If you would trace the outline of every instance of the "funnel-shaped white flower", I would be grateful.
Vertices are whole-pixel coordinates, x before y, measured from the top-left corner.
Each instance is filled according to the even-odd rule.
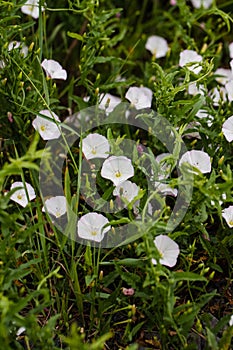
[[[59,138],[61,134],[59,128],[56,124],[54,120],[55,120],[60,123],[60,120],[58,116],[54,113],[49,111],[50,110],[43,110],[39,112],[40,114],[45,116],[46,118],[43,117],[39,115],[33,120],[32,124],[33,126],[39,133],[44,140],[50,140]]]
[[[194,73],[197,74],[202,70],[202,68],[200,64],[201,61],[202,63],[202,56],[197,54],[197,52],[193,50],[184,50],[184,51],[180,53],[180,57],[179,64],[181,67],[185,66],[188,64],[193,63],[192,65],[188,65],[187,68]]]
[[[225,86],[225,87],[227,94],[227,95],[229,102],[232,102],[233,100],[233,80],[231,80],[227,82]]]
[[[233,226],[233,206],[229,206],[229,207],[223,210],[222,213],[223,218],[225,219],[229,227],[232,228]]]
[[[108,93],[104,94],[101,94],[100,96],[100,100],[99,107],[101,110],[105,110],[105,111],[107,115],[113,111],[115,107],[121,103],[121,99],[119,97],[112,95]]]
[[[136,184],[128,180],[117,186],[116,187],[113,192],[114,197],[115,196],[118,196],[126,200],[130,203],[138,194],[140,189]]]
[[[43,212],[47,211],[48,213],[53,215],[57,218],[58,218],[66,213],[67,209],[66,204],[66,200],[65,196],[54,196],[56,197],[52,197],[46,200],[45,203],[44,207],[42,209]]]
[[[105,225],[109,223],[108,219],[101,214],[95,213],[88,213],[80,218],[77,225],[78,231],[78,236],[81,238],[97,242],[101,242],[104,237],[105,233],[109,231],[110,230],[110,226],[108,226],[104,228]]]
[[[188,163],[199,170],[202,173],[209,173],[211,170],[211,163],[210,158],[208,154],[202,151],[196,150],[192,150],[183,154],[180,160],[179,165],[186,162]]]
[[[213,1],[214,0],[191,0],[191,2],[193,6],[193,7],[197,8],[201,8],[202,6],[206,9],[210,7],[212,5]]]
[[[11,42],[10,42],[8,46],[8,50],[11,51],[11,50],[20,48],[20,53],[24,56],[22,57],[26,57],[28,53],[28,47],[24,44],[20,43],[22,42],[17,41],[13,41]]]
[[[21,10],[23,13],[33,17],[34,19],[38,19],[39,17],[39,0],[27,0],[23,6],[22,5]],[[44,9],[45,8],[41,7],[41,11],[44,11]]]
[[[150,51],[152,55],[156,58],[158,58],[165,57],[168,50],[168,46],[167,41],[163,38],[159,36],[153,35],[148,38],[146,43],[145,48]]]
[[[42,63],[41,64],[42,68],[45,70],[47,77],[51,78],[52,79],[59,79],[66,80],[67,78],[67,74],[66,70],[62,68],[62,67],[57,61],[50,59],[44,59]]]
[[[151,107],[153,93],[149,88],[143,87],[130,87],[127,92],[125,96],[131,103],[133,107],[135,107],[138,111],[138,109],[149,108]]]
[[[224,122],[222,127],[222,131],[225,137],[228,142],[232,142],[233,140],[233,116],[230,117]]]
[[[155,238],[154,243],[157,249],[161,256],[160,261],[159,259],[160,264],[172,267],[176,264],[178,256],[180,252],[178,244],[166,235],[160,235]],[[152,264],[157,264],[157,263],[156,259],[152,259]]]
[[[11,196],[10,198],[14,201],[19,204],[23,207],[26,207],[27,203],[32,200],[37,197],[36,196],[35,192],[32,186],[26,182],[24,187],[24,183],[22,182],[14,182],[11,186],[10,190],[11,190],[18,187],[20,188],[14,192]],[[26,186],[26,189],[25,191],[25,187]],[[28,200],[29,198],[29,201]]]
[[[229,69],[222,68],[218,68],[215,72],[214,75],[216,76],[215,80],[219,83],[223,85],[224,85],[232,79],[233,79],[233,75],[231,70]]]
[[[109,155],[110,150],[110,146],[108,140],[103,136],[97,133],[93,133],[95,134],[90,134],[85,138],[83,139],[82,144],[82,149],[83,153],[86,158],[86,159],[101,158],[107,158]]]
[[[131,160],[124,156],[112,156],[110,157],[104,161],[101,171],[101,176],[105,178],[109,179],[113,182],[115,186],[117,186],[121,184],[128,179],[134,175],[134,168],[133,168]]]

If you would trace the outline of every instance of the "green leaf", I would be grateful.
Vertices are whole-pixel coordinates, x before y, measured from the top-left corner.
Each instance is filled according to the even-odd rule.
[[[173,278],[174,278],[176,282],[181,281],[205,281],[206,283],[207,279],[203,276],[199,276],[201,275],[191,272],[174,272],[173,274]]]

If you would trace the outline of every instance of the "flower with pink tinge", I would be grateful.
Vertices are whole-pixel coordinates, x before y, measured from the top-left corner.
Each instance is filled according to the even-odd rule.
[[[160,235],[155,238],[154,243],[160,255],[159,263],[167,266],[172,267],[176,265],[178,256],[180,252],[178,244],[173,240],[169,237],[165,235]],[[155,266],[157,263],[156,259],[152,258],[152,262]]]
[[[34,19],[38,19],[39,17],[39,0],[27,0],[23,6],[21,8],[22,13],[23,13],[27,15],[32,16]],[[41,11],[43,11],[45,10],[44,7],[41,7]]]
[[[184,163],[188,163],[192,166],[196,168],[202,173],[207,173],[211,172],[211,162],[210,158],[208,154],[202,151],[198,150],[190,150],[192,151],[187,151],[187,152],[183,154],[180,160],[179,165],[183,164]]]
[[[148,38],[146,43],[145,48],[150,51],[152,55],[156,58],[158,58],[165,57],[168,51],[168,46],[167,41],[163,38],[159,36],[153,35]]]
[[[170,4],[171,6],[175,6],[177,4],[176,0],[170,0]]]
[[[97,133],[93,133],[95,134],[90,134],[82,140],[82,149],[83,153],[86,158],[86,159],[103,158],[107,158],[109,155],[110,150],[110,146],[108,140],[103,136]]]
[[[122,288],[122,291],[125,296],[130,296],[134,295],[135,292],[133,288]]]
[[[224,122],[222,127],[222,131],[225,137],[228,142],[232,142],[233,140],[233,116],[230,117]]]
[[[203,59],[201,55],[197,54],[197,52],[193,50],[184,50],[184,51],[180,53],[179,66],[183,67],[187,65],[187,68],[194,73],[197,74],[202,70],[202,66],[199,64],[201,63]],[[189,64],[194,63],[191,65]]]
[[[109,226],[105,227],[103,227],[109,223],[109,221],[106,217],[101,214],[96,213],[92,212],[94,213],[90,213],[86,214],[79,219],[78,222],[77,226],[78,230],[77,232],[79,237],[84,239],[93,241],[97,242],[101,242],[103,239],[105,234],[109,231],[111,227]]]
[[[110,157],[104,161],[101,171],[101,176],[104,178],[111,180],[114,184],[116,187],[124,182],[134,175],[134,169],[132,163],[130,159],[124,156],[112,156]]]
[[[54,113],[48,110],[43,110],[39,112],[40,114],[33,120],[32,124],[35,130],[37,130],[42,138],[45,140],[50,140],[59,138],[61,134],[61,132],[58,126],[55,122],[55,119],[60,124],[60,120],[58,116]],[[45,116],[47,118],[43,118],[41,115]]]
[[[212,5],[213,1],[214,0],[191,0],[191,4],[192,2],[193,7],[198,8],[204,7],[205,9],[209,8]]]
[[[108,93],[104,94],[101,94],[100,96],[100,100],[99,107],[101,110],[105,110],[105,111],[107,115],[112,112],[115,108],[115,107],[121,103],[121,99],[119,97],[112,95]]]
[[[150,108],[152,103],[153,92],[148,88],[144,87],[130,87],[127,92],[125,96],[127,100],[129,100],[132,106],[136,108],[137,110],[145,108]]]
[[[22,182],[14,182],[11,186],[10,190],[11,190],[18,187],[20,188],[14,192],[11,196],[10,199],[19,204],[23,207],[26,207],[29,202],[30,201],[37,197],[36,196],[35,192],[32,186],[29,184],[25,182],[25,184]],[[26,185],[26,190],[25,188]]]
[[[226,208],[222,211],[222,215],[224,219],[225,219],[227,223],[230,228],[233,228],[233,206],[228,206],[230,207]]]
[[[50,198],[45,201],[45,205],[43,206],[42,211],[45,212],[47,211],[48,213],[53,215],[57,218],[58,218],[65,214],[67,210],[67,204],[65,196],[56,196]]]
[[[57,61],[50,59],[44,59],[42,63],[41,64],[42,68],[45,70],[47,77],[51,78],[52,79],[59,79],[66,80],[67,78],[67,74],[66,70],[62,68],[62,67]]]

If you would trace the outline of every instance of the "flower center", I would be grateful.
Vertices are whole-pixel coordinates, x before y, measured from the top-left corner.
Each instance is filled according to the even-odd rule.
[[[97,153],[96,150],[95,146],[94,148],[93,146],[91,153],[94,155]]]
[[[121,172],[118,170],[115,174],[116,178],[118,178],[122,176]]]
[[[45,131],[46,129],[45,125],[41,125],[40,129],[42,130],[40,131]]]
[[[97,235],[97,231],[93,230],[92,232],[91,230],[91,234],[92,236],[96,236]]]
[[[232,226],[233,226],[233,219],[229,221],[229,225]]]
[[[18,194],[17,197],[20,201],[21,200],[23,196],[20,194]]]

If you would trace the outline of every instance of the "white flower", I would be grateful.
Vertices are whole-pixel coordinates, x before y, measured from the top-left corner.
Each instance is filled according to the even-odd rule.
[[[10,42],[8,46],[8,50],[10,51],[14,49],[20,48],[20,53],[24,56],[22,57],[26,57],[28,53],[28,47],[24,44],[20,43],[22,42],[17,41],[13,41],[11,42]]]
[[[205,118],[207,119],[207,123],[208,127],[211,127],[212,125],[212,123],[214,119],[214,117],[208,113],[203,109],[201,109],[196,113],[196,117],[201,118],[199,119]]]
[[[13,188],[21,187],[21,188],[17,190],[12,194],[10,198],[14,201],[19,204],[23,207],[26,207],[28,203],[28,202],[36,198],[36,195],[34,190],[32,186],[29,184],[25,182],[26,188],[26,190],[23,182],[14,182],[11,186],[10,190],[15,189]],[[29,201],[27,200],[29,199]]]
[[[231,315],[231,317],[229,321],[229,326],[233,326],[233,315]]]
[[[233,101],[233,80],[230,80],[230,81],[226,83],[225,87],[227,94],[227,95],[229,102]]]
[[[197,63],[203,62],[202,61],[202,56],[197,54],[197,52],[193,50],[184,50],[184,51],[180,53],[179,65],[182,67],[190,63],[195,63],[186,67],[191,71],[196,74],[198,74],[202,69],[201,65]]]
[[[214,0],[191,0],[191,2],[193,6],[193,7],[197,8],[201,8],[202,6],[206,9],[210,7],[213,1]]]
[[[204,89],[205,91],[204,85],[201,84],[201,86],[200,84],[198,88],[196,83],[190,83],[188,87],[188,92],[190,95],[194,95],[194,96],[198,94],[203,95],[205,94]]]
[[[66,200],[65,196],[54,196],[56,197],[52,197],[46,200],[45,203],[44,207],[42,209],[43,212],[47,212],[46,211],[50,214],[54,215],[57,219],[58,218],[66,213],[67,209],[66,204]]]
[[[112,94],[107,93],[105,94],[101,94],[100,96],[100,100],[99,107],[101,110],[105,110],[105,111],[107,115],[113,111],[115,107],[121,103],[121,99],[119,97],[111,95]]]
[[[36,19],[40,18],[39,17],[39,0],[27,0],[23,6],[21,7],[21,11],[25,14],[29,15]],[[45,8],[41,7],[41,11],[44,11],[44,9]]]
[[[151,106],[152,101],[153,93],[149,88],[143,87],[130,87],[127,92],[125,96],[137,110],[139,109],[146,108],[150,108]]]
[[[82,150],[86,159],[101,158],[107,158],[109,155],[110,150],[110,146],[108,140],[103,136],[97,133],[93,133],[95,134],[90,134],[82,140]]]
[[[225,88],[225,87],[222,86],[219,88],[216,87],[211,91],[210,96],[211,97],[213,101],[213,105],[218,107],[221,102],[226,102],[227,98],[227,92]],[[228,84],[227,82],[226,86]]]
[[[231,70],[229,69],[222,68],[218,68],[215,72],[214,75],[219,77],[216,77],[215,79],[216,81],[221,84],[224,85],[230,80],[233,79],[233,75]]]
[[[223,210],[222,213],[223,218],[225,219],[227,223],[230,228],[233,228],[233,206],[229,206],[229,207]]]
[[[148,38],[146,43],[145,48],[150,51],[152,55],[156,58],[158,58],[165,57],[168,50],[168,46],[167,41],[163,38],[159,36],[153,35]]]
[[[109,179],[113,182],[116,187],[134,175],[134,169],[132,165],[131,160],[124,156],[112,156],[110,157],[104,161],[101,171],[101,176],[105,178]]]
[[[161,256],[160,261],[159,259],[160,264],[172,267],[176,264],[178,256],[180,252],[178,244],[172,240],[172,239],[165,235],[160,235],[155,238],[154,243],[158,251]],[[156,265],[157,263],[156,259],[152,259],[152,263]]]
[[[95,213],[88,213],[80,218],[77,225],[78,229],[78,236],[85,239],[97,242],[101,242],[104,237],[105,233],[109,231],[110,230],[110,226],[108,226],[104,228],[105,225],[109,223],[108,219],[101,214]]]
[[[209,173],[211,170],[211,163],[210,158],[208,154],[202,151],[196,150],[192,150],[183,154],[180,160],[179,165],[186,162],[188,163],[199,170],[202,173]]]
[[[232,58],[233,60],[233,43],[232,41],[229,45],[229,54],[230,58]]]
[[[223,123],[222,130],[223,133],[228,142],[232,142],[233,140],[233,116],[230,117]]]
[[[113,194],[114,196],[118,196],[126,200],[130,203],[138,194],[140,189],[135,183],[131,183],[133,182],[127,180],[121,184],[120,184],[114,189]]]
[[[168,184],[160,182],[156,182],[158,181],[154,182],[154,185],[157,191],[161,193],[166,196],[167,195],[169,195],[175,197],[177,196],[178,192],[176,188],[171,188]]]
[[[43,117],[39,115],[33,120],[32,124],[33,126],[39,133],[44,140],[50,140],[60,138],[58,137],[62,134],[61,133],[59,128],[54,121],[55,119],[59,124],[60,120],[59,118],[55,113],[48,111],[50,110],[43,110],[39,112],[40,114],[45,116],[48,118],[43,118]]]
[[[51,78],[52,79],[61,79],[66,80],[67,78],[67,74],[66,70],[62,68],[62,67],[57,61],[50,59],[44,59],[42,63],[41,64],[42,68],[45,70],[47,77]]]

